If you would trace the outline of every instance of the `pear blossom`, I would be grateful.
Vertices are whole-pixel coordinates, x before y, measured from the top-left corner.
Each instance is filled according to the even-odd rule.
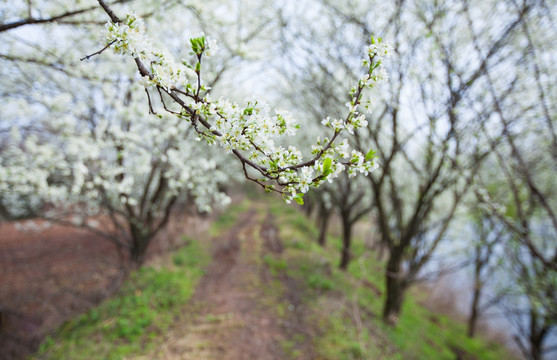
[[[381,70],[382,59],[388,54],[388,47],[380,40],[372,39],[372,44],[366,49],[367,57],[363,64],[367,70],[356,86],[350,90],[351,100],[347,103],[348,115],[344,120],[325,118],[321,123],[334,131],[332,137],[323,141],[317,138],[317,144],[312,145],[312,158],[305,160],[301,151],[293,146],[284,147],[277,144],[285,142],[284,137],[294,136],[299,126],[289,113],[282,110],[270,111],[268,105],[260,100],[252,100],[242,105],[223,98],[212,100],[209,89],[204,87],[201,75],[203,55],[212,55],[218,48],[216,42],[203,34],[194,35],[190,40],[194,62],[183,60],[180,66],[167,53],[152,46],[147,36],[141,19],[132,14],[121,21],[111,14],[112,22],[106,25],[106,45],[113,48],[115,52],[134,57],[142,77],[141,85],[164,90],[182,109],[178,116],[180,120],[191,124],[198,135],[195,140],[204,140],[208,145],[218,144],[227,153],[232,153],[240,160],[246,177],[269,190],[281,193],[286,201],[294,199],[300,202],[299,193],[305,193],[312,187],[317,187],[326,180],[330,181],[347,168],[351,176],[357,172],[365,174],[374,168],[373,159],[368,159],[362,154],[348,154],[348,144],[344,141],[338,146],[335,141],[343,131],[352,134],[359,128],[367,126],[366,116],[359,112],[364,90],[373,86],[384,76],[377,73]]]

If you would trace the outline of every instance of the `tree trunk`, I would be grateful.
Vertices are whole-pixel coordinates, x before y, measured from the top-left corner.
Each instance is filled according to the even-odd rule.
[[[400,314],[406,288],[404,280],[401,273],[402,257],[402,253],[397,253],[395,248],[389,256],[389,259],[387,267],[386,280],[386,287],[387,295],[384,306],[383,317],[384,322],[392,326],[396,326]]]
[[[467,334],[469,338],[474,337],[475,333],[477,320],[479,315],[479,301],[481,296],[482,284],[480,276],[481,271],[484,263],[481,259],[479,249],[477,249],[476,254],[475,264],[474,279],[474,286],[473,297],[471,307],[470,315],[468,319],[467,330]]]
[[[543,360],[542,357],[542,351],[541,342],[539,338],[535,338],[537,339],[532,339],[531,342],[530,355],[532,360]]]
[[[323,205],[321,205],[319,209],[319,233],[318,244],[323,247],[324,247],[326,243],[327,232],[328,222],[330,217],[331,211],[328,209]]]
[[[476,326],[477,321],[479,313],[478,309],[480,294],[480,284],[476,283],[474,289],[470,315],[468,320],[467,329],[467,335],[469,338],[473,338],[475,334]]]
[[[542,360],[543,348],[543,343],[548,332],[549,328],[545,325],[545,321],[543,317],[539,315],[534,309],[530,309],[530,334],[529,338],[530,346],[530,358],[533,360]],[[533,304],[530,305],[532,308]]]
[[[151,236],[147,235],[137,226],[131,225],[132,245],[129,252],[131,265],[138,268],[143,264],[145,259],[145,255],[148,247],[151,241]]]
[[[346,270],[350,260],[350,256],[351,236],[352,225],[349,219],[349,214],[345,213],[341,214],[342,218],[343,229],[342,248],[341,261],[339,266],[341,270]]]
[[[146,251],[149,243],[149,238],[141,238],[135,239],[134,237],[132,246],[130,250],[130,261],[133,266],[138,268],[144,263]]]

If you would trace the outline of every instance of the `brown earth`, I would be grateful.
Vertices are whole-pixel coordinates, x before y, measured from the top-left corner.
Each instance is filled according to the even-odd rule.
[[[45,336],[69,319],[89,309],[114,292],[121,282],[124,272],[115,247],[107,241],[82,229],[55,225],[39,231],[19,230],[26,221],[0,224],[0,359],[23,359],[35,350]],[[181,215],[173,217],[165,231],[160,233],[149,248],[148,258],[172,248],[180,235],[185,233],[192,236],[206,229],[210,220],[192,216]],[[34,221],[39,227],[45,224],[41,221]]]

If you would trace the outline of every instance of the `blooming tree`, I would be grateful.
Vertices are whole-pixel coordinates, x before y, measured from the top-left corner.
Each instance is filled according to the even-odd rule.
[[[92,41],[98,42],[98,4],[93,1],[79,3],[59,0],[28,2],[2,8],[0,58],[2,65],[2,106],[0,113],[0,214],[9,218],[25,216],[39,216],[56,222],[85,228],[111,241],[136,264],[140,264],[151,240],[168,222],[174,205],[178,203],[205,211],[228,204],[228,198],[222,191],[241,169],[229,165],[221,153],[196,142],[190,125],[164,114],[149,114],[140,90],[132,79],[135,72],[116,55],[87,62],[79,61]],[[152,26],[161,19],[182,19],[190,13],[199,26],[210,30],[213,23],[226,27],[214,13],[216,7],[234,7],[234,2],[206,1],[202,4],[157,3],[152,1],[133,0]],[[228,38],[220,61],[213,61],[214,69],[207,77],[212,85],[217,85],[233,62],[244,56],[238,49],[238,44],[249,44],[264,27],[254,24],[257,29]],[[260,21],[264,23],[268,18],[261,12]],[[133,3],[117,0],[110,4]],[[165,34],[157,33],[157,37],[169,37]],[[215,31],[216,36],[223,37],[221,33]]]
[[[112,109],[118,116],[93,120],[86,126],[77,118],[72,116],[48,118],[48,126],[51,134],[55,134],[55,141],[48,141],[35,133],[24,137],[17,128],[13,128],[3,151],[0,164],[0,187],[2,208],[13,216],[35,214],[50,220],[86,228],[111,241],[121,249],[126,250],[133,262],[140,265],[150,241],[168,222],[173,205],[181,199],[189,198],[202,211],[209,211],[214,203],[221,206],[226,205],[230,199],[218,189],[230,180],[223,163],[216,155],[206,160],[201,154],[206,151],[185,140],[192,137],[188,127],[173,118],[143,114],[138,107],[129,103],[140,101],[130,92],[128,101],[113,100]],[[44,204],[49,204],[51,209],[45,209]],[[69,102],[60,106],[71,106]]]

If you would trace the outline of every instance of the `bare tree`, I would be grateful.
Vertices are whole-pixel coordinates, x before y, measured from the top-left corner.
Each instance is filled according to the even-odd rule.
[[[332,210],[329,201],[328,201],[322,197],[326,195],[321,195],[318,201],[318,215],[317,222],[318,220],[319,229],[318,244],[323,247],[327,246],[326,245],[327,239],[327,232],[329,220],[332,214]],[[321,191],[317,194],[320,195]]]
[[[556,350],[545,347],[544,342],[556,327],[557,235],[557,197],[555,192],[556,146],[554,88],[551,84],[555,79],[555,64],[547,60],[555,53],[556,28],[553,19],[554,11],[546,2],[528,1],[509,1],[505,6],[505,11],[516,20],[513,35],[505,45],[507,49],[504,62],[485,65],[483,76],[488,96],[492,104],[493,119],[483,132],[492,146],[490,165],[495,168],[476,179],[479,188],[476,192],[479,200],[492,222],[504,228],[513,238],[506,245],[507,257],[505,264],[514,277],[506,280],[513,296],[502,303],[508,314],[514,318],[517,331],[515,339],[525,356],[530,359],[542,359],[548,352]],[[473,38],[474,51],[478,57],[483,53],[481,33],[489,30],[489,25],[475,22],[469,2],[464,2],[465,15]],[[496,178],[497,186],[490,186]]]
[[[474,337],[476,333],[478,320],[485,314],[487,310],[499,303],[504,295],[504,293],[486,294],[486,284],[493,279],[492,277],[501,261],[501,255],[499,250],[505,245],[505,229],[497,224],[480,208],[477,208],[471,213],[474,239],[472,247],[471,262],[473,269],[473,288],[472,299],[467,324],[467,336]]]
[[[516,343],[526,358],[533,360],[540,360],[557,350],[555,344],[546,346],[546,340],[550,339],[550,335],[555,333],[557,321],[557,282],[554,274],[550,274],[551,270],[546,267],[540,259],[532,255],[526,248],[520,246],[508,247],[507,254],[509,260],[508,267],[510,275],[514,281],[510,290],[514,292],[513,300],[504,302],[504,309],[508,317],[513,320],[517,331],[514,337]]]
[[[365,216],[370,214],[373,205],[369,203],[370,197],[366,192],[366,188],[365,183],[356,179],[350,179],[345,174],[342,179],[335,184],[335,188],[330,193],[332,208],[338,212],[342,226],[342,240],[341,259],[339,266],[342,270],[346,270],[352,257],[351,252],[354,225]]]
[[[98,12],[98,6],[77,6],[74,8],[67,8],[65,1],[61,1],[57,4],[60,10],[56,11],[43,10],[45,3],[38,3],[31,1],[26,1],[26,4],[23,16],[19,18],[0,23],[0,33],[28,25],[33,25],[53,23],[62,24],[70,24],[72,25],[89,22],[95,22],[89,18],[79,17],[82,15],[94,12]],[[110,4],[126,3],[134,0],[116,0]],[[47,6],[51,10],[54,6]],[[12,6],[16,9],[19,7]],[[9,14],[9,10],[5,12]]]
[[[493,126],[493,119],[499,112],[496,97],[486,96],[486,89],[496,88],[501,101],[510,102],[514,100],[508,85],[516,86],[517,82],[490,84],[489,74],[513,67],[515,59],[522,55],[512,52],[519,36],[525,32],[524,20],[535,16],[546,4],[533,2],[509,3],[502,6],[493,2],[485,3],[461,1],[440,2],[417,2],[401,1],[386,5],[372,4],[368,7],[355,3],[345,4],[331,0],[318,2],[323,6],[320,14],[325,20],[311,18],[302,30],[295,31],[295,21],[285,15],[284,39],[286,43],[294,42],[294,49],[287,55],[292,64],[281,72],[293,78],[306,78],[311,87],[290,89],[290,98],[311,114],[330,105],[331,99],[342,100],[342,93],[338,92],[341,83],[355,76],[351,70],[358,59],[347,57],[352,47],[362,46],[369,34],[381,35],[393,45],[394,53],[389,70],[389,87],[378,90],[379,101],[374,103],[374,113],[368,117],[368,133],[360,132],[356,139],[361,149],[376,149],[380,167],[369,176],[374,211],[383,244],[391,250],[385,271],[387,294],[383,316],[388,323],[395,323],[401,309],[405,291],[417,279],[441,242],[447,240],[453,219],[484,161],[500,143],[507,129]],[[493,27],[480,34],[470,19],[470,13],[497,16],[497,22],[483,22]],[[321,36],[327,39],[320,47],[311,41]],[[536,194],[536,186],[528,185]],[[359,35],[347,38],[347,33]]]

